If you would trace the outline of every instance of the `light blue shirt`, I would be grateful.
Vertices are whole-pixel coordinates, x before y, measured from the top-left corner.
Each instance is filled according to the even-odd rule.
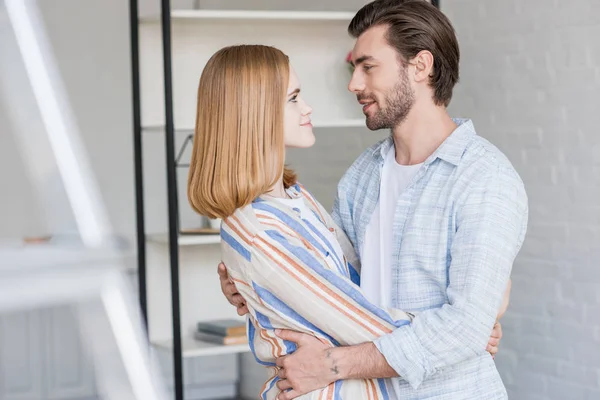
[[[416,313],[414,321],[375,341],[376,346],[400,376],[396,381],[397,396],[403,399],[507,399],[506,391],[492,359],[486,348],[510,275],[513,263],[525,237],[528,214],[527,196],[521,179],[509,161],[496,147],[477,135],[471,120],[455,120],[458,127],[425,162],[398,201],[393,218],[394,248],[391,267],[392,307]],[[384,155],[394,144],[390,137],[366,150],[347,171],[339,184],[333,212],[334,220],[346,233],[357,251],[363,247],[366,228],[378,201]]]

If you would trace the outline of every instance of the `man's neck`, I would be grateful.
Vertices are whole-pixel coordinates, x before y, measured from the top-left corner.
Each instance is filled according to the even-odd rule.
[[[451,119],[444,107],[434,107],[430,105],[423,105],[415,104],[406,119],[392,130],[395,148],[396,160],[400,165],[412,165],[424,162],[443,142],[457,127],[456,123]]]

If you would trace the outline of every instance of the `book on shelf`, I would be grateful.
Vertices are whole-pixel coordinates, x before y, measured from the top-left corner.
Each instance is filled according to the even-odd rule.
[[[240,336],[225,336],[217,334],[210,333],[198,331],[194,333],[194,338],[199,341],[213,343],[217,344],[228,345],[247,344],[248,342],[246,335]]]
[[[203,332],[210,333],[223,336],[246,336],[246,323],[247,322],[233,319],[220,319],[222,320],[205,321],[197,323],[197,332]]]

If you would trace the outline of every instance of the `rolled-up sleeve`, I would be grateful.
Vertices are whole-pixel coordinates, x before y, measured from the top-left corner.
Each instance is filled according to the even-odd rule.
[[[400,327],[389,334],[375,340],[376,346],[396,372],[414,388],[418,388],[423,381],[439,370],[484,353],[509,279],[514,260],[524,240],[528,216],[527,198],[522,182],[514,171],[499,167],[483,175],[474,183],[455,213],[456,223],[456,232],[450,248],[450,260],[447,291],[448,303],[441,307],[420,312],[410,325]]]

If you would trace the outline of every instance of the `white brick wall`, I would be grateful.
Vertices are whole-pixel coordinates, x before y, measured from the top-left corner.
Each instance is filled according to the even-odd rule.
[[[600,0],[500,0],[442,0],[442,8],[452,21],[458,33],[462,53],[461,80],[451,107],[452,114],[472,118],[479,133],[500,147],[513,162],[525,182],[530,201],[530,224],[525,244],[514,266],[512,303],[503,323],[505,335],[497,361],[511,399],[600,399],[600,200],[600,87]]]

